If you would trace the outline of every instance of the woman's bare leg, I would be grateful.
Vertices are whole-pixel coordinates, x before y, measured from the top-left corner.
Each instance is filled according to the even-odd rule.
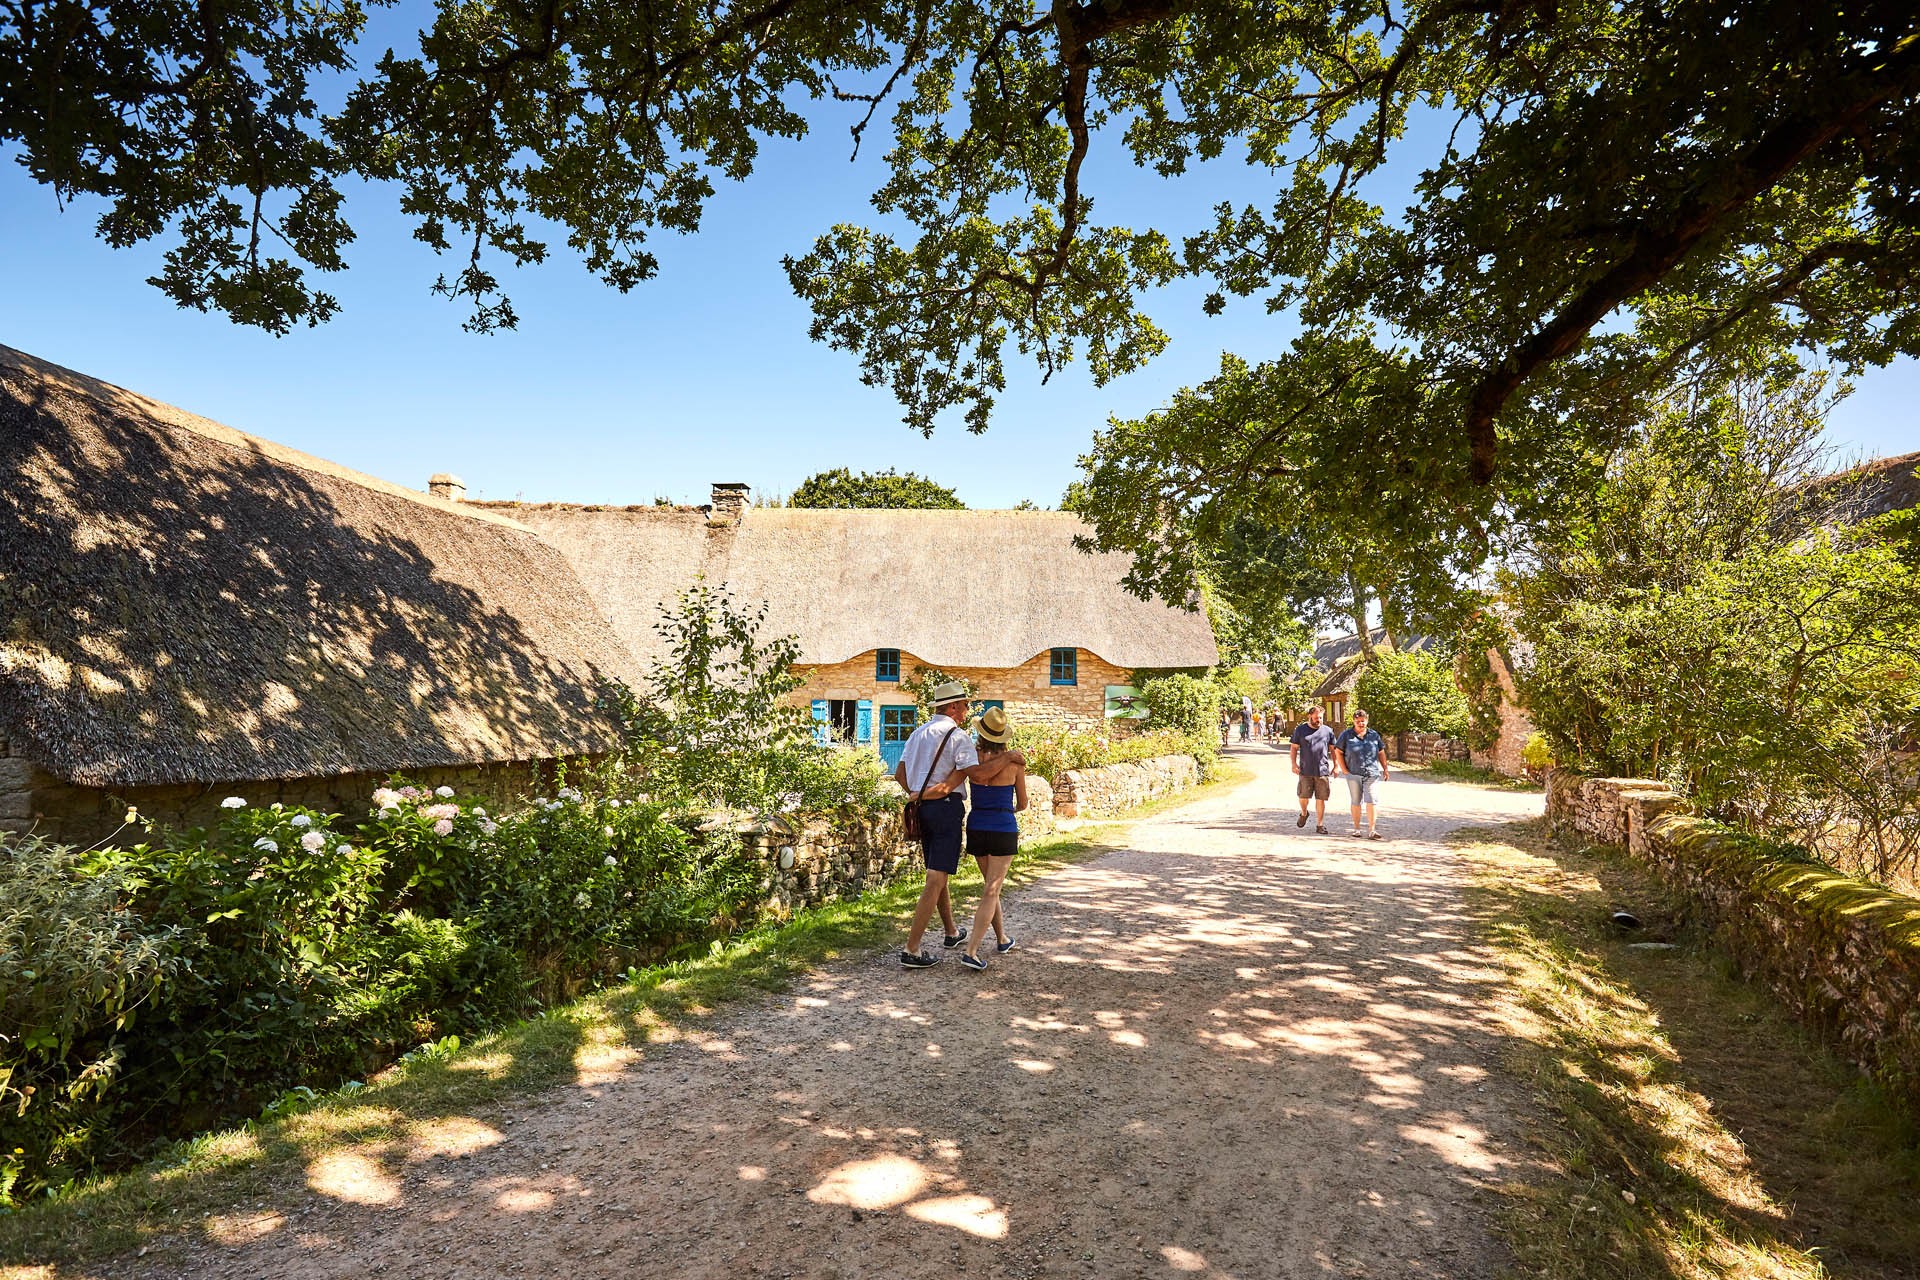
[[[1004,925],[1000,909],[1001,887],[1012,863],[1012,857],[987,856],[976,859],[982,866],[983,886],[972,930],[969,935],[966,955],[977,959],[980,947],[988,929],[992,929],[997,939],[1004,940]]]

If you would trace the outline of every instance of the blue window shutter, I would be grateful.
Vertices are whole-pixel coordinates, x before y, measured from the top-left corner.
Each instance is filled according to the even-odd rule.
[[[826,699],[814,699],[811,704],[811,712],[815,727],[814,734],[816,743],[821,746],[828,746],[830,741],[829,716],[829,705]]]
[[[861,745],[871,744],[873,737],[873,701],[863,698],[857,702],[856,741]]]

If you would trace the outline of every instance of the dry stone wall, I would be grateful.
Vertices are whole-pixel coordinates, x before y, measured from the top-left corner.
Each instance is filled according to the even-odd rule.
[[[1686,800],[1663,785],[1647,780],[1587,777],[1556,769],[1547,778],[1547,819],[1555,832],[1625,847],[1696,904],[1716,943],[1800,1017],[1827,1035],[1851,1060],[1899,1093],[1920,1112],[1920,900],[1865,881],[1841,875],[1796,847],[1765,842],[1696,817]]]
[[[1063,818],[1084,818],[1113,816],[1133,807],[1197,785],[1200,780],[1199,768],[1194,756],[1181,754],[1066,772],[1054,781],[1054,815]]]

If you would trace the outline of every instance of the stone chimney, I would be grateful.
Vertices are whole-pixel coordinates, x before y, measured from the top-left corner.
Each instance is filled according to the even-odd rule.
[[[464,482],[457,476],[445,473],[439,473],[430,477],[428,491],[433,496],[449,501],[458,502],[464,500],[466,489]]]
[[[709,527],[730,527],[738,525],[746,508],[750,486],[743,483],[715,483],[711,490],[711,502],[708,519]]]

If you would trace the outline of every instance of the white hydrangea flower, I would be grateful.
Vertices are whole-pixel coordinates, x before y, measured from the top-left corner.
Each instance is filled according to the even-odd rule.
[[[243,798],[236,796],[229,796],[222,800],[220,807],[223,809],[237,809],[246,807],[246,802]]]
[[[622,801],[616,798],[609,801],[609,807],[616,809],[622,807]]]
[[[311,825],[311,818],[307,815],[302,814],[293,816],[290,820],[291,825],[297,828],[302,828]]]
[[[483,834],[490,836],[497,831],[497,824],[490,820],[482,823],[481,829]]]
[[[483,818],[487,817],[487,811],[482,807],[476,806],[471,810],[475,816]]]
[[[618,865],[617,860],[613,855],[609,854],[604,860],[603,865],[610,868]]]
[[[611,826],[605,826],[603,829],[603,836],[607,838],[612,838],[614,834],[614,828]]]
[[[257,850],[269,853],[277,853],[279,848],[276,842],[269,838],[263,837],[255,841],[253,847]]]
[[[589,895],[585,891],[576,894],[574,901],[574,905],[579,908],[585,908],[590,905],[591,900]]]
[[[338,856],[345,857],[350,856],[354,853],[354,849],[350,844],[342,843],[336,847],[335,851]]]
[[[443,837],[451,834],[453,830],[453,823],[449,820],[444,818],[435,822],[433,826],[433,830],[435,834]]]
[[[437,797],[444,798],[450,798],[455,794],[453,788],[444,785],[435,789],[434,793]]]
[[[310,831],[301,837],[300,844],[307,852],[318,853],[325,845],[325,834],[315,831]]]

